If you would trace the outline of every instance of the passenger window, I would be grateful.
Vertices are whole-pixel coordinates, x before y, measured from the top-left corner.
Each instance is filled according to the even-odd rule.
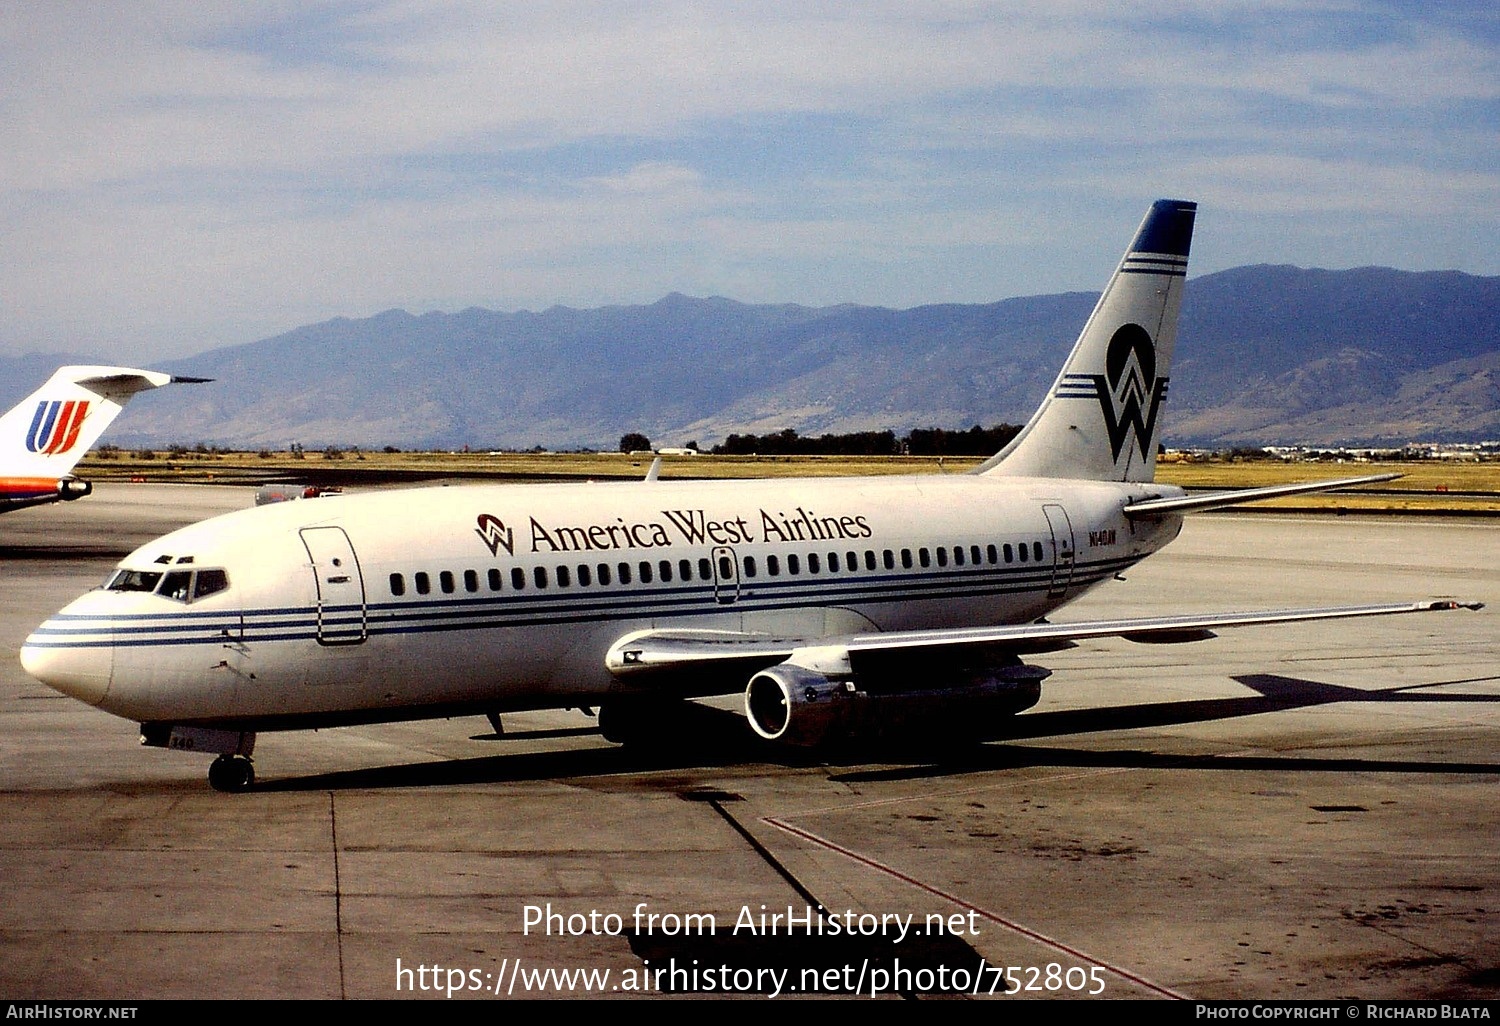
[[[865,563],[868,570],[873,571],[877,569],[876,556],[873,550],[866,550],[865,555]],[[848,553],[848,567],[851,571],[858,569],[854,552]]]
[[[977,567],[981,562],[981,557],[979,545],[974,545],[970,547],[971,563]],[[992,556],[991,562],[995,562]],[[993,547],[990,548],[993,552]]]
[[[628,585],[632,583],[632,576],[630,564],[622,562],[618,566],[618,578],[621,585]]]
[[[693,569],[692,562],[687,559],[680,559],[678,565],[679,579],[685,582],[691,582],[693,575]]]
[[[488,571],[488,586],[490,591],[500,591],[502,587],[502,576],[499,568],[490,568]]]
[[[756,564],[755,557],[747,555],[744,559],[744,576],[748,578],[754,578],[756,575]]]
[[[418,594],[425,595],[430,593],[431,588],[429,575],[425,572],[416,572],[414,576],[415,587]]]
[[[1013,551],[1011,543],[1005,543],[1003,547],[1004,562],[1008,564],[1013,562]]]
[[[559,587],[566,587],[570,586],[571,582],[570,572],[568,566],[558,566],[556,572],[556,579]]]
[[[883,551],[883,565],[886,570],[891,570],[895,568],[895,563],[893,551],[888,549]]]
[[[546,568],[541,566],[536,566],[533,571],[533,579],[535,584],[538,589],[545,589],[548,585],[548,576]]]
[[[1028,562],[1029,550],[1026,543],[1022,543],[1017,546],[1019,558],[1021,562]]]
[[[439,576],[440,586],[443,593],[450,594],[454,592],[455,588],[455,579],[453,573],[449,571],[442,571]]]
[[[732,580],[734,576],[733,563],[729,556],[719,556],[719,576],[725,580]]]
[[[477,572],[471,569],[464,572],[464,582],[466,592],[473,593],[479,591],[479,581]]]
[[[800,574],[800,557],[796,554],[789,554],[787,557],[787,569],[789,574],[794,575]]]
[[[965,565],[965,554],[963,546],[955,546],[953,549],[953,558],[955,566],[961,566]]]
[[[577,578],[578,582],[581,587],[587,587],[591,585],[591,570],[589,566],[585,564],[580,564],[577,568]]]
[[[659,577],[660,581],[664,583],[670,583],[673,579],[673,571],[671,562],[668,560],[661,560],[658,565]]]
[[[910,569],[913,565],[913,560],[911,550],[907,549],[901,549],[901,564],[904,569]]]
[[[698,562],[698,571],[700,580],[707,581],[711,580],[713,576],[713,570],[711,561],[706,557],[701,557]],[[727,558],[724,563],[727,567]]]
[[[600,586],[609,586],[611,583],[611,570],[608,564],[601,563],[597,567],[597,574]]]
[[[766,571],[768,575],[772,577],[779,576],[780,570],[780,566],[779,557],[773,554],[766,557]]]
[[[817,553],[810,553],[807,558],[808,568],[808,572],[812,574],[817,574],[821,572],[820,557]]]
[[[1033,555],[1035,561],[1040,562],[1044,559],[1042,543],[1038,541],[1033,543]]]
[[[920,548],[918,553],[920,565],[925,568],[931,566],[931,560],[929,552],[925,547]]]
[[[524,590],[526,581],[524,570],[519,567],[513,567],[511,573],[512,588],[515,590]]]
[[[227,573],[224,569],[205,569],[198,571],[195,579],[193,595],[194,599],[202,598],[228,589],[229,585]]]
[[[937,565],[940,567],[946,567],[948,562],[947,551],[944,547],[939,546],[935,551]]]
[[[651,565],[648,561],[641,561],[639,564],[639,579],[642,584],[648,584],[652,583],[653,577],[653,573]]]
[[[393,596],[399,597],[404,595],[405,591],[404,577],[399,573],[391,573],[389,579],[390,591]]]

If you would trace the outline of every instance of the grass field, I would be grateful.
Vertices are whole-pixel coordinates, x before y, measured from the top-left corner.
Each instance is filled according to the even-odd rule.
[[[344,453],[333,459],[318,451],[299,458],[290,453],[157,453],[150,460],[120,451],[108,457],[93,453],[81,463],[77,474],[88,481],[133,480],[232,483],[283,481],[350,485],[445,479],[521,481],[643,478],[653,457],[612,453]],[[1403,463],[1206,461],[1162,462],[1157,479],[1191,489],[1225,489],[1386,473],[1402,473],[1402,479],[1349,492],[1295,497],[1256,505],[1261,508],[1500,514],[1500,463],[1431,461]],[[664,456],[661,478],[743,478],[962,473],[982,461],[965,457],[838,457]]]

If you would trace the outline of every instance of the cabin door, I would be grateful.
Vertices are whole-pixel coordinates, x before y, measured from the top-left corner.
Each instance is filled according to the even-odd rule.
[[[316,584],[317,606],[317,637],[320,644],[331,645],[361,644],[367,637],[366,595],[361,571],[351,543],[344,531],[337,527],[304,528],[300,534],[310,557]]]
[[[1053,566],[1049,597],[1062,596],[1070,586],[1075,562],[1075,548],[1073,532],[1070,521],[1064,508],[1059,505],[1047,504],[1042,507],[1052,534]]]

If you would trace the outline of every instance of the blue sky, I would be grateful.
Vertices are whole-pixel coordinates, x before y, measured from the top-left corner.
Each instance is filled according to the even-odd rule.
[[[112,362],[142,363],[261,338],[327,317],[482,306],[502,310],[649,302],[673,291],[758,302],[865,303],[901,307],[1100,287],[1148,203],[1161,195],[1200,201],[1193,274],[1256,262],[1500,272],[1500,9],[1492,3],[1233,2],[1073,3],[482,3],[365,0],[329,3],[49,3],[0,6],[0,351],[76,352]]]

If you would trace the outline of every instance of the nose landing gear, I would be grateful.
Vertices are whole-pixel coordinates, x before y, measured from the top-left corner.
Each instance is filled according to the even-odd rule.
[[[255,777],[253,763],[248,756],[223,754],[218,756],[210,766],[208,773],[209,784],[217,791],[229,793],[238,793],[250,790],[253,786]]]

